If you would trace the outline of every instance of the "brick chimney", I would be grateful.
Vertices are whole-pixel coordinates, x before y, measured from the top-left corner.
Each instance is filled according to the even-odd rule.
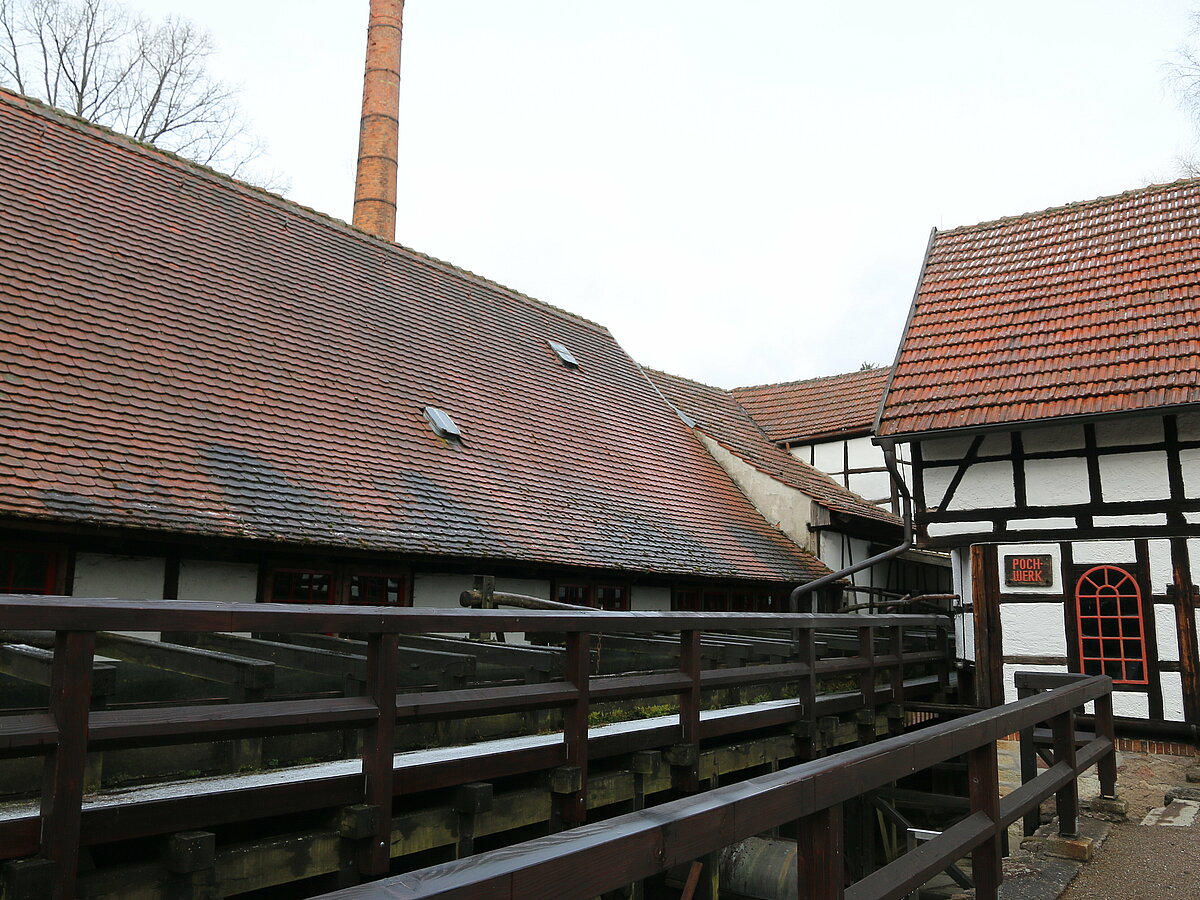
[[[398,119],[403,0],[370,0],[370,5],[359,150],[352,224],[389,241],[395,239],[398,152]]]

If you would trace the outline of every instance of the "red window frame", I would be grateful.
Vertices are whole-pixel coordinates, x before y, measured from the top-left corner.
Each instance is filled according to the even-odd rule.
[[[360,564],[336,564],[330,563],[310,565],[281,562],[267,566],[264,593],[267,602],[354,605],[380,605],[411,606],[408,573],[394,569]],[[325,579],[324,596],[312,597],[314,591],[305,587],[305,580],[311,583],[318,579]]]
[[[21,594],[54,595],[62,593],[62,552],[57,548],[16,543],[2,543],[0,547],[0,594]],[[19,585],[17,579],[19,563],[39,554],[43,557],[41,575],[35,586],[31,581]]]
[[[1086,674],[1103,674],[1111,676],[1115,684],[1149,685],[1149,669],[1146,649],[1144,608],[1142,591],[1135,576],[1124,567],[1106,564],[1094,566],[1079,576],[1075,588],[1075,610],[1079,641],[1080,668]]]

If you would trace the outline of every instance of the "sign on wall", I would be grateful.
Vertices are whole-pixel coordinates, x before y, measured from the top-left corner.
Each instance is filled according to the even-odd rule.
[[[1043,555],[1022,554],[1022,555],[1004,555],[1004,571],[1005,585],[1009,587],[1049,587],[1054,584],[1053,557],[1047,554]]]

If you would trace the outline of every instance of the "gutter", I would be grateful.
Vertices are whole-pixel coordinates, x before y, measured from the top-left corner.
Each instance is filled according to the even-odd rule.
[[[905,482],[898,470],[895,453],[895,446],[890,443],[883,447],[884,460],[889,472],[902,497],[902,506],[903,540],[899,545],[846,568],[797,587],[790,594],[791,607],[795,609],[800,598],[812,592],[876,564],[895,558],[913,546],[912,498]]]

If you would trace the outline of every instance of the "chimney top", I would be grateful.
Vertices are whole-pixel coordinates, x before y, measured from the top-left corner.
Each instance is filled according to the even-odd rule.
[[[398,122],[403,0],[371,0],[366,53],[361,124],[353,216],[353,225],[390,241],[395,239],[398,154]]]

